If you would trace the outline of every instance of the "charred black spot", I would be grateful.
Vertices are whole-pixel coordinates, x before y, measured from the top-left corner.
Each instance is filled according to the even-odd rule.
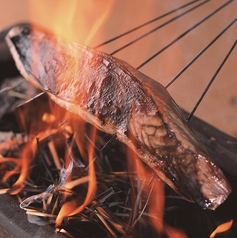
[[[99,100],[97,104],[98,106],[98,115],[100,119],[103,119],[105,117],[113,117],[113,111],[112,111],[114,106],[113,103],[116,99],[115,97],[116,91],[115,84],[114,86],[114,81],[112,75],[110,75],[104,79],[102,84],[101,87]]]
[[[113,116],[113,120],[118,123],[119,122],[121,121],[122,115],[122,110],[118,107],[115,105],[113,106],[113,110],[112,114]]]
[[[206,199],[203,193],[202,195],[200,181],[198,181],[197,176],[197,170],[199,169],[196,164],[197,158],[196,154],[186,149],[183,149],[182,152],[167,156],[165,160],[165,164],[164,168],[166,176],[170,179],[175,186],[175,187],[179,188],[179,193],[190,199],[190,200],[198,202],[201,206],[205,207],[204,201],[202,206],[201,202],[206,200]]]
[[[116,100],[115,96],[116,94],[116,85],[115,83],[112,75],[110,75],[104,79],[103,82],[101,89],[100,95],[101,97],[101,102],[100,100],[101,106],[104,106],[103,108],[101,107],[101,109],[108,111],[107,107],[111,107],[112,104],[114,100]]]
[[[96,101],[93,100],[89,101],[89,103],[87,105],[88,110],[90,113],[94,115],[95,113],[95,102]]]
[[[175,134],[169,131],[168,132],[165,136],[164,135],[162,139],[163,139],[165,145],[168,145],[170,147],[174,147],[176,150],[178,142],[176,136],[175,138]]]
[[[89,88],[88,93],[89,95],[87,104],[87,108],[90,113],[94,115],[96,114],[96,108],[97,104],[96,103],[97,101],[95,95],[96,97],[95,90],[95,81],[93,81]]]
[[[116,79],[112,72],[109,72],[109,75],[105,78],[103,80],[102,85],[100,85],[100,88],[99,93],[95,91],[95,95],[97,93],[98,97],[94,98],[95,102],[90,106],[94,105],[94,111],[96,115],[101,121],[102,123],[106,123],[107,120],[110,120],[117,125],[121,124],[123,122],[124,118],[124,114],[128,114],[130,109],[128,107],[128,103],[127,105],[124,99],[125,98],[119,98],[124,96],[120,94],[119,89],[117,84]]]

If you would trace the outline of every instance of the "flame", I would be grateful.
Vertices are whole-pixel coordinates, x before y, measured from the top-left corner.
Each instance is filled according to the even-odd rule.
[[[99,38],[101,33],[100,30],[109,15],[113,2],[105,0],[103,2],[70,0],[70,2],[61,0],[59,1],[41,1],[29,1],[31,20],[49,30],[55,35],[66,40],[89,44],[93,41],[95,36]],[[68,201],[66,201],[68,194],[63,195],[66,202],[63,205],[56,219],[56,227],[60,226],[64,218],[70,216],[74,215],[82,211],[94,198],[96,191],[96,178],[94,164],[94,147],[92,143],[88,148],[88,175],[86,179],[88,182],[88,191],[83,204],[78,205],[76,199]],[[85,145],[84,132],[85,127],[83,125],[84,122],[80,121],[80,129],[75,123],[73,124],[74,138],[81,155],[85,161],[87,158],[84,146]],[[71,163],[69,153],[65,157],[65,162],[66,170],[69,168]],[[54,113],[54,117],[46,115],[45,114],[43,120],[49,122],[53,122],[56,117]],[[50,146],[53,157],[58,162],[57,155],[54,149],[53,142],[51,142]],[[76,72],[71,72],[72,75],[77,72],[77,61],[75,63],[71,70]],[[65,181],[67,185],[72,183],[70,174]],[[96,130],[92,131],[92,142],[95,140]],[[61,164],[56,163],[58,170]],[[33,62],[32,67],[37,67]],[[38,47],[36,45],[32,47]]]
[[[113,1],[104,0],[100,1],[96,1],[90,0],[86,1],[82,0],[72,0],[68,1],[60,0],[54,0],[50,1],[44,0],[40,1],[36,0],[28,0],[29,9],[29,13],[31,21],[36,24],[42,26],[50,31],[54,34],[66,40],[78,42],[85,44],[89,44],[95,40],[94,38],[96,37],[96,41],[102,40],[97,38],[103,38],[103,31],[101,30],[103,26],[107,21],[114,3]]]
[[[57,217],[56,222],[56,227],[60,226],[62,222],[65,217],[72,216],[76,214],[81,212],[88,204],[92,202],[96,193],[96,187],[97,189],[96,181],[96,177],[94,163],[94,145],[92,142],[89,147],[88,156],[88,191],[86,195],[85,199],[82,205],[78,206],[76,199],[64,203]],[[96,134],[96,130],[94,127],[91,138],[93,142],[94,141],[95,141]]]
[[[20,159],[21,168],[20,175],[18,179],[14,184],[12,188],[9,192],[13,195],[17,194],[21,191],[24,186],[30,172],[30,166],[32,161],[35,156],[35,153],[37,149],[37,141],[39,142],[43,140],[49,136],[53,136],[52,135],[57,133],[58,131],[58,129],[48,129],[50,130],[43,131],[38,134],[33,140],[28,142],[24,148]],[[60,168],[59,167],[59,163],[61,162],[55,161],[56,167]]]
[[[14,184],[12,189],[10,189],[10,194],[14,195],[19,193],[22,189],[24,186],[29,174],[30,162],[31,164],[32,159],[34,156],[36,149],[36,140],[33,140],[33,141],[27,144],[24,148],[22,153],[21,164],[21,170],[20,175],[18,179]]]
[[[25,147],[22,153],[22,157],[17,168],[16,174],[20,165],[21,169],[20,176],[9,193],[16,194],[23,188],[29,174],[29,168],[37,148],[37,140],[41,141],[50,135],[56,134],[60,130],[64,130],[71,134],[74,130],[74,138],[81,155],[85,161],[88,159],[88,175],[74,181],[70,173],[72,169],[72,162],[69,154],[70,148],[67,152],[64,159],[65,170],[69,173],[59,186],[70,189],[79,184],[84,183],[88,183],[87,193],[82,204],[78,204],[77,199],[66,200],[71,195],[68,193],[63,194],[63,204],[57,216],[55,224],[58,228],[62,223],[64,218],[77,214],[83,211],[88,204],[92,203],[96,194],[97,186],[96,175],[94,161],[94,144],[96,136],[96,129],[93,129],[90,137],[92,142],[88,147],[88,157],[85,148],[85,140],[84,136],[85,126],[82,125],[82,121],[72,120],[70,125],[62,125],[55,129],[52,125],[57,122],[58,117],[64,122],[70,115],[51,105],[52,113],[44,113],[42,117],[42,121],[48,124],[48,128],[38,133],[33,130],[33,134],[37,134],[36,138],[28,143]],[[46,28],[58,36],[68,40],[89,44],[94,41],[94,37],[100,35],[100,30],[102,26],[106,21],[113,5],[113,1],[85,1],[71,0],[70,2],[61,0],[51,1],[41,0],[43,1],[29,1],[31,17],[32,21]],[[133,213],[133,217],[132,226],[134,227],[136,223],[141,218],[143,210],[147,208],[150,220],[159,234],[165,233],[168,237],[177,238],[187,238],[187,235],[181,230],[171,227],[164,223],[164,209],[165,201],[164,184],[146,168],[137,156],[129,150],[128,159],[128,166],[131,171],[136,171],[137,175],[136,185],[132,189],[139,188],[137,200],[141,197],[145,197],[147,202],[141,210]],[[53,141],[49,141],[48,145],[58,172],[62,169],[60,158],[59,158]],[[231,226],[233,221],[221,225],[211,234],[210,238],[215,236],[215,234],[225,231]],[[31,67],[38,67],[38,65],[33,62]],[[134,208],[136,211],[136,200],[135,198]],[[83,19],[90,20],[90,24]],[[131,181],[134,182],[131,172]],[[31,47],[37,47],[36,44]],[[73,70],[77,70],[75,66]],[[80,128],[77,124],[80,123]],[[149,190],[144,189],[149,187]]]
[[[22,109],[18,111],[19,120],[21,125],[25,131],[29,136],[28,140],[22,150],[20,158],[1,158],[0,162],[1,164],[9,162],[13,163],[15,166],[13,170],[7,171],[1,180],[1,182],[5,182],[15,175],[20,174],[13,186],[7,191],[13,195],[17,194],[23,189],[30,174],[31,166],[36,154],[38,142],[39,143],[47,138],[47,137],[52,136],[59,132],[61,130],[67,131],[72,129],[68,125],[57,127],[57,128],[52,126],[55,121],[57,116],[63,120],[68,117],[68,113],[66,113],[62,108],[56,107],[51,106],[51,110],[54,111],[54,115],[46,112],[44,113],[45,108],[41,108],[35,112],[30,109],[31,105],[26,104]],[[61,163],[54,146],[53,140],[48,143],[49,149],[51,152],[53,158],[57,169],[60,170],[61,168]],[[31,117],[34,113],[33,120]],[[30,117],[30,123],[28,122]],[[39,116],[43,114],[42,117]],[[47,125],[44,124],[47,123]]]
[[[164,229],[163,221],[164,203],[164,189],[163,182],[162,182],[157,178],[153,179],[153,174],[145,169],[145,168],[141,161],[136,154],[135,155],[132,151],[128,150],[128,166],[130,173],[135,170],[137,174],[137,186],[135,186],[132,177],[131,178],[131,183],[133,184],[133,188],[137,187],[142,190],[141,192],[145,197],[154,197],[157,199],[151,199],[149,205],[149,211],[152,223],[154,224],[158,232],[162,232]],[[151,194],[149,196],[149,192],[145,192],[145,187],[148,187],[146,186],[150,187]],[[134,220],[137,221],[136,217],[134,217]],[[140,199],[138,195],[136,199]],[[139,190],[138,193],[139,195]]]
[[[28,123],[25,119],[28,112],[28,108],[20,113],[20,119],[23,126],[30,135],[35,135],[34,139],[29,141],[23,149],[20,159],[16,162],[10,158],[0,161],[2,163],[9,161],[14,161],[16,165],[14,170],[7,173],[4,178],[6,180],[14,174],[19,174],[18,180],[14,183],[13,188],[8,191],[12,194],[16,194],[20,192],[25,185],[29,175],[31,164],[37,150],[37,143],[50,136],[52,136],[60,131],[65,131],[69,134],[75,131],[74,135],[77,146],[84,160],[88,160],[88,175],[83,179],[73,182],[70,173],[72,169],[72,162],[69,155],[70,151],[67,152],[64,159],[64,165],[67,172],[66,178],[62,179],[60,183],[53,188],[53,190],[59,189],[60,186],[68,187],[75,186],[83,180],[88,182],[88,191],[82,204],[78,204],[75,198],[67,202],[68,193],[63,194],[63,201],[66,201],[62,206],[56,219],[56,226],[60,226],[64,218],[70,216],[74,215],[82,211],[89,203],[93,201],[97,189],[94,162],[94,141],[96,137],[96,130],[93,130],[91,137],[92,142],[88,147],[88,156],[83,147],[85,142],[83,130],[83,125],[78,128],[77,124],[78,120],[74,124],[72,119],[69,124],[55,126],[60,120],[63,121],[72,116],[66,111],[52,104],[51,107],[51,113],[45,112],[40,120],[37,116],[29,127]],[[88,44],[94,40],[95,35],[99,36],[101,34],[100,30],[101,26],[105,23],[114,2],[105,0],[103,5],[103,2],[70,0],[70,2],[62,0],[43,1],[28,1],[31,21],[47,29],[55,35],[66,40],[74,41]],[[53,141],[48,141],[48,147],[53,159],[55,165],[60,174],[62,168],[62,162],[58,155]],[[31,65],[32,69],[39,67],[41,62],[37,62],[32,54],[32,60]],[[77,70],[77,61],[75,65],[70,73],[72,76]],[[38,47],[37,43],[33,43],[31,47],[36,48]],[[60,83],[56,79],[55,83]],[[47,125],[42,126],[43,123]],[[35,199],[33,195],[32,200]]]
[[[230,229],[233,223],[233,220],[231,220],[218,226],[211,234],[209,238],[213,238],[217,235],[216,234],[224,232]]]
[[[184,231],[177,228],[172,227],[164,223],[164,217],[165,198],[164,183],[156,176],[149,170],[145,168],[144,164],[141,161],[136,154],[129,150],[128,153],[128,167],[130,172],[135,170],[137,173],[137,179],[138,183],[137,187],[142,187],[142,192],[145,197],[149,200],[148,206],[149,218],[158,234],[166,234],[167,237],[174,238],[188,238]],[[150,188],[150,191],[144,191],[146,187]],[[137,219],[134,220],[137,221]]]
[[[46,123],[50,124],[56,121],[56,118],[53,114],[45,112],[42,117],[42,121],[46,122]]]
[[[0,158],[0,163],[6,163],[8,162],[15,163],[15,169],[8,171],[2,179],[2,181],[7,181],[12,175],[19,174],[19,177],[8,192],[13,195],[18,194],[24,187],[30,173],[30,169],[33,158],[34,159],[37,149],[37,144],[48,138],[50,138],[62,131],[66,138],[71,133],[75,131],[74,138],[82,155],[84,160],[88,160],[88,175],[73,181],[71,174],[74,161],[70,158],[70,146],[66,152],[64,162],[65,170],[63,168],[61,160],[59,157],[53,140],[49,140],[48,147],[53,159],[55,166],[59,172],[59,174],[64,170],[66,175],[61,177],[58,185],[53,185],[40,195],[34,195],[22,202],[22,208],[26,207],[40,197],[44,198],[48,197],[51,192],[59,190],[60,188],[69,190],[78,185],[84,183],[88,183],[88,191],[82,204],[78,204],[76,199],[70,200],[68,203],[67,199],[70,195],[70,193],[63,193],[63,201],[67,201],[62,206],[56,219],[56,226],[60,226],[64,218],[81,212],[87,205],[93,201],[97,188],[94,161],[94,155],[96,132],[97,132],[95,128],[93,128],[90,138],[90,143],[86,143],[84,136],[85,129],[84,129],[85,124],[81,119],[75,118],[68,112],[52,103],[51,108],[52,113],[46,112],[41,116],[42,122],[46,122],[48,125],[45,130],[43,130],[36,135],[33,140],[28,141],[25,146],[19,159],[11,158]],[[88,154],[84,152],[84,147],[88,144],[87,148]],[[34,120],[38,120],[39,125],[41,122],[40,118],[35,117]],[[59,118],[64,122],[58,124],[58,118]],[[21,121],[24,117],[21,113]],[[31,131],[33,136],[35,131]],[[83,128],[80,131],[79,128]],[[25,118],[27,118],[26,114]]]

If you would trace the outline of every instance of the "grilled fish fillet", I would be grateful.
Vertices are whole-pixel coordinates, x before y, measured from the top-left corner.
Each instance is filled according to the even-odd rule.
[[[187,124],[177,105],[162,85],[133,68],[128,63],[104,53],[80,44],[66,42],[37,27],[30,25],[12,28],[6,37],[9,48],[20,72],[30,82],[44,91],[58,104],[71,112],[80,116],[100,130],[116,136],[118,140],[124,143],[134,151],[139,157],[144,162],[166,183],[184,198],[197,203],[203,208],[216,209],[228,196],[231,191],[231,187],[220,169],[214,164],[203,145],[196,137],[191,129]]]

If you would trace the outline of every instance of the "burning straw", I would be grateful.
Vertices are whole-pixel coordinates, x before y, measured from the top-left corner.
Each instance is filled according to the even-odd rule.
[[[2,156],[1,161],[2,186],[1,193],[7,193],[16,194],[21,206],[32,221],[32,216],[40,217],[37,224],[56,224],[59,232],[62,228],[66,233],[76,236],[85,232],[80,224],[88,224],[100,231],[96,237],[101,237],[106,234],[110,237],[120,237],[126,235],[137,237],[141,230],[145,231],[144,227],[150,227],[149,232],[157,233],[152,227],[148,207],[155,186],[159,179],[150,172],[146,171],[147,175],[141,174],[141,164],[135,169],[128,169],[126,158],[134,156],[130,150],[127,154],[127,148],[109,135],[98,131],[92,126],[53,105],[53,110],[56,116],[46,111],[42,112],[39,118],[31,118],[42,124],[44,128],[38,133],[31,130],[26,136],[22,136],[22,140],[17,139],[20,135],[14,135],[7,141],[1,143]],[[29,113],[24,115],[26,121],[31,113],[23,107],[22,111]],[[65,117],[57,117],[59,111]],[[155,219],[162,221],[162,216]],[[132,161],[137,164],[135,157]]]
[[[51,224],[57,227],[57,231],[62,233],[69,237],[147,237],[158,237],[157,233],[166,237],[187,237],[186,233],[179,229],[180,223],[176,220],[177,224],[172,222],[172,226],[164,223],[164,219],[173,210],[182,209],[182,199],[169,190],[165,196],[163,183],[127,148],[113,137],[109,135],[96,130],[93,126],[85,123],[82,119],[70,114],[51,102],[44,95],[23,105],[17,109],[18,117],[26,121],[30,120],[29,124],[22,123],[26,133],[4,132],[0,134],[6,141],[1,140],[0,148],[1,152],[0,165],[1,173],[1,188],[0,193],[8,193],[15,194],[20,203],[21,208],[25,210],[29,221],[40,225]],[[38,108],[37,104],[46,105],[31,119],[32,110]],[[20,179],[16,187],[14,183]],[[213,232],[211,237],[216,237]]]

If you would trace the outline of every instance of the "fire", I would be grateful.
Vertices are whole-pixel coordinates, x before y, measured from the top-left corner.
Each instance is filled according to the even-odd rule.
[[[82,168],[86,164],[85,172],[86,170],[87,174],[80,177],[74,178],[73,169],[78,166],[71,156],[72,146],[67,144],[65,151],[65,158],[60,158],[53,139],[47,142],[47,146],[57,171],[60,177],[57,184],[53,184],[43,193],[25,199],[22,203],[22,207],[25,208],[31,203],[39,199],[44,202],[44,211],[51,202],[56,193],[60,194],[60,198],[55,203],[52,213],[44,216],[53,217],[56,227],[60,227],[64,219],[71,217],[84,211],[89,204],[94,204],[96,199],[96,195],[98,188],[96,173],[95,158],[95,153],[97,130],[92,128],[89,139],[85,140],[85,122],[77,117],[75,120],[71,114],[51,105],[51,112],[45,112],[37,123],[43,123],[47,124],[40,132],[31,127],[30,134],[35,137],[27,143],[21,154],[21,158],[17,160],[13,158],[0,158],[0,163],[12,162],[16,165],[13,171],[7,172],[3,179],[5,181],[14,174],[20,174],[12,189],[8,191],[12,194],[18,194],[24,187],[30,172],[31,165],[37,150],[37,144],[59,133],[63,134],[65,140],[72,136],[83,160],[85,164],[81,164]],[[62,0],[60,1],[29,1],[30,8],[33,22],[39,23],[50,30],[57,36],[74,41],[78,41],[84,43],[88,43],[92,42],[95,35],[99,35],[99,30],[108,18],[112,5],[112,1],[106,1],[106,5],[100,2],[93,1],[93,8],[90,1],[80,1],[74,0],[69,3]],[[165,195],[163,182],[148,169],[143,164],[137,156],[129,150],[127,157],[133,193],[133,207],[131,223],[131,227],[135,227],[138,222],[146,211],[150,220],[158,234],[165,234],[169,237],[180,238],[188,238],[184,231],[165,224],[164,219]],[[109,229],[111,234],[114,234],[107,222],[110,218],[109,214],[101,206],[94,209],[95,213]],[[72,196],[74,188],[82,184],[87,184],[87,191],[85,196],[83,202]],[[232,225],[232,221],[218,227],[209,238],[215,237],[215,234],[225,231]],[[88,15],[92,17],[90,27],[86,24],[81,24],[82,20],[85,16],[84,14]],[[120,233],[124,232],[120,225],[112,224]],[[48,17],[44,17],[49,15],[53,8],[55,15]],[[39,67],[37,63],[33,62],[31,67]],[[55,213],[57,204],[60,206],[59,211]],[[72,69],[77,70],[77,61]],[[24,120],[24,114],[21,114],[21,120]],[[23,122],[26,128],[27,123]],[[137,177],[134,179],[134,172]],[[37,215],[42,214],[37,211]]]
[[[88,191],[87,193],[83,204],[78,206],[78,205],[75,200],[72,200],[68,202],[64,203],[57,217],[56,222],[56,227],[60,226],[62,222],[64,217],[72,216],[76,214],[81,212],[88,204],[92,202],[96,193],[97,186],[96,185],[96,178],[94,162],[94,145],[92,142],[89,147],[88,160]],[[93,129],[92,136],[92,141],[95,141],[96,133],[96,129]]]
[[[99,37],[100,32],[99,30],[106,20],[109,15],[110,9],[113,5],[112,1],[97,2],[73,0],[69,2],[68,1],[56,1],[29,1],[29,5],[31,21],[47,29],[55,35],[61,38],[72,41],[88,44],[92,41],[95,36]],[[60,210],[56,220],[56,226],[60,226],[64,218],[65,217],[72,216],[82,211],[88,204],[92,202],[96,192],[96,178],[94,164],[94,142],[96,135],[96,130],[94,130],[91,135],[92,142],[88,147],[88,176],[85,178],[88,183],[88,191],[83,204],[78,204],[75,199],[67,201],[68,194],[64,194],[64,198],[65,202]],[[78,126],[74,124],[75,128],[66,129],[70,132],[75,131],[74,136],[77,146],[83,158],[86,160],[87,156],[85,153],[84,144],[85,140],[82,138],[84,134],[83,127],[84,122],[79,121],[83,123],[79,127],[81,133],[77,132]],[[53,141],[50,141],[48,145],[56,166],[59,171],[62,167],[55,148]],[[58,116],[54,114],[44,114],[42,120],[47,123],[53,124]],[[65,157],[65,170],[70,171],[71,162],[69,153]],[[69,174],[65,182],[66,184],[73,183],[71,176]],[[74,62],[74,66],[70,67],[72,71],[77,71],[77,62]],[[38,62],[32,62],[32,67],[38,67]],[[64,188],[72,185],[61,184]],[[37,47],[37,45],[33,45],[33,47]]]
[[[51,106],[50,112],[44,112],[41,118],[37,117],[28,131],[32,138],[25,146],[17,162],[14,170],[6,174],[4,179],[6,180],[15,173],[20,175],[9,191],[12,194],[19,194],[25,186],[30,173],[31,167],[37,151],[38,144],[46,140],[48,148],[59,177],[57,183],[50,185],[45,192],[31,196],[22,201],[21,207],[25,209],[32,203],[40,200],[43,204],[43,211],[47,210],[47,204],[50,204],[56,192],[60,194],[60,199],[56,200],[52,214],[47,214],[48,217],[54,217],[56,213],[55,223],[56,227],[60,227],[64,219],[80,213],[90,204],[94,201],[97,190],[97,183],[95,163],[95,144],[97,131],[94,127],[89,136],[89,140],[85,141],[85,121],[72,118],[73,116],[58,107]],[[101,37],[99,29],[106,21],[110,13],[113,1],[96,2],[84,1],[71,0],[70,3],[62,1],[29,1],[30,10],[32,21],[37,23],[50,31],[55,35],[68,40],[84,43],[88,45],[92,42],[94,37]],[[134,190],[134,208],[131,227],[135,227],[137,223],[143,215],[144,210],[148,211],[150,219],[158,233],[166,233],[173,237],[183,237],[179,231],[169,227],[163,223],[164,207],[164,185],[159,179],[146,169],[137,157],[132,154],[128,156],[129,169],[133,171],[133,164],[137,165],[135,169],[137,184],[132,187]],[[58,153],[54,140],[49,140],[58,133],[62,133],[66,140],[67,136],[72,136],[83,159],[86,165],[87,175],[74,179],[73,169],[76,165],[70,154],[72,149],[70,145],[66,148],[65,157],[61,158]],[[87,184],[87,191],[83,202],[73,195],[73,188],[82,184]],[[100,212],[97,216],[108,226],[104,217],[109,218],[109,214],[101,208],[96,208],[95,211]],[[27,110],[20,114],[23,127],[28,128],[29,126],[26,121],[27,114]],[[34,68],[40,67],[40,62],[36,62],[34,57],[32,57],[31,67]],[[75,72],[69,72],[72,76],[77,71],[77,62],[74,62],[70,69]],[[116,224],[113,224],[119,232],[125,232],[122,228]],[[58,213],[55,212],[57,203],[60,207]],[[141,205],[141,209],[136,208],[137,203]],[[55,77],[55,82],[60,84],[59,80]],[[5,163],[12,160],[5,158]],[[31,47],[39,47],[36,43]],[[142,200],[147,201],[142,206]],[[132,183],[135,181],[131,176]],[[34,214],[39,215],[40,211]],[[58,54],[55,58],[60,57]],[[139,191],[135,191],[137,187]],[[68,122],[64,123],[69,118]],[[53,9],[54,14],[51,13]]]
[[[16,182],[14,184],[12,189],[9,190],[10,194],[14,195],[19,193],[23,188],[25,186],[25,182],[27,181],[30,171],[30,167],[33,160],[36,154],[37,147],[37,143],[39,143],[47,138],[47,137],[52,136],[58,132],[60,130],[62,130],[62,127],[57,128],[51,128],[49,124],[49,127],[45,130],[40,131],[33,139],[34,140],[29,140],[28,142],[23,149],[20,159],[16,159],[18,166],[16,166],[14,170],[6,174],[5,176],[8,175],[8,178],[13,175],[19,173],[19,166],[20,168],[20,175]],[[54,162],[58,170],[62,169],[61,168],[60,161],[57,155],[54,145],[52,141],[51,140],[48,144],[50,151],[51,151]],[[55,118],[52,114],[47,113],[43,113],[42,119],[46,121],[48,123],[52,123],[56,120],[52,120]],[[21,112],[20,115],[20,119],[23,120],[24,116]],[[32,135],[33,135],[37,132],[31,131]],[[24,121],[23,123],[24,127],[26,125]],[[42,122],[38,121],[39,125]],[[8,159],[7,157],[5,163]],[[27,114],[24,115],[27,117]],[[32,128],[30,129],[34,129],[36,128]]]
[[[18,179],[14,184],[12,189],[10,189],[10,194],[14,195],[19,193],[25,185],[25,183],[28,177],[29,173],[30,164],[35,153],[36,149],[36,141],[34,140],[26,145],[23,150],[22,154],[21,163],[21,168],[20,175]]]
[[[230,229],[233,223],[233,220],[229,220],[231,221],[222,224],[217,227],[211,234],[209,238],[213,238],[217,235],[216,234],[224,232]]]
[[[97,132],[94,128],[91,132],[89,144],[84,137],[85,128],[81,120],[75,119],[67,120],[71,116],[57,108],[52,105],[51,109],[53,113],[43,113],[42,117],[42,121],[47,123],[48,127],[40,132],[30,141],[25,146],[20,159],[15,159],[20,165],[21,169],[17,166],[18,170],[14,172],[20,173],[19,178],[10,191],[11,194],[18,194],[24,186],[30,172],[30,167],[36,151],[38,144],[55,135],[59,132],[63,132],[66,136],[75,130],[74,139],[85,160],[88,158],[88,175],[74,180],[72,176],[72,170],[73,162],[70,155],[71,146],[69,146],[64,161],[65,165],[65,178],[61,178],[59,183],[49,187],[45,192],[35,195],[24,200],[21,205],[25,210],[34,200],[46,200],[49,205],[54,193],[60,190],[66,191],[62,193],[64,202],[59,212],[56,217],[56,226],[59,227],[63,221],[64,218],[69,217],[82,212],[89,203],[92,203],[96,194],[97,187],[94,160],[95,139]],[[162,182],[145,168],[139,159],[134,156],[134,154],[128,154],[129,159],[128,162],[130,165],[131,170],[135,166],[137,185],[133,186],[139,188],[138,194],[140,194],[135,204],[140,202],[143,197],[147,202],[141,210],[134,213],[132,225],[134,227],[141,217],[147,205],[151,220],[159,233],[167,231],[167,235],[171,232],[173,236],[175,230],[163,224],[164,202],[164,188]],[[74,199],[68,200],[71,195],[70,190],[71,190],[78,185],[88,183],[88,190],[83,203],[79,204],[76,198]],[[62,170],[62,163],[55,148],[54,140],[49,140],[48,147],[53,159],[55,166],[60,174]],[[44,214],[36,211],[33,213],[30,209],[26,213],[41,216]],[[84,153],[83,146],[88,148],[88,156]],[[108,216],[105,212],[99,208],[97,210],[105,215],[102,216]],[[57,118],[60,118],[64,123],[57,124]],[[43,215],[49,217],[54,217],[54,214],[45,214]],[[5,158],[5,162],[12,160],[9,158]],[[149,186],[149,191],[144,189]],[[134,192],[134,197],[136,196],[136,192]],[[123,229],[119,228],[120,232]]]
[[[52,114],[45,112],[47,113],[44,113],[42,117],[42,121],[46,122],[46,123],[50,124],[56,121],[56,117]]]
[[[181,230],[170,226],[164,223],[164,217],[165,198],[164,183],[156,176],[144,166],[139,158],[133,152],[129,151],[128,154],[128,166],[131,173],[134,169],[137,173],[137,185],[132,187],[136,187],[141,188],[142,193],[146,200],[149,200],[149,203],[144,206],[148,205],[149,218],[158,234],[165,234],[169,237],[176,238],[187,238],[187,235]],[[141,217],[137,217],[139,218],[134,218],[135,222]],[[149,188],[148,191],[143,188]],[[143,211],[146,208],[144,207]],[[138,193],[139,195],[139,190]],[[140,200],[139,196],[138,197]]]
[[[96,1],[70,0],[70,2],[61,0],[54,0],[50,2],[46,0],[39,1],[28,1],[29,8],[29,12],[31,21],[47,29],[51,32],[58,36],[67,40],[78,42],[89,45],[96,39],[97,41],[103,39],[103,32],[100,30],[107,21],[114,3],[108,0]]]
[[[27,214],[33,214],[40,216],[55,218],[55,223],[56,227],[60,227],[65,218],[69,218],[84,211],[87,206],[96,202],[95,198],[97,190],[97,183],[95,163],[95,153],[97,130],[92,128],[86,140],[85,135],[85,125],[83,120],[79,118],[74,118],[74,116],[52,103],[50,112],[44,112],[41,117],[33,119],[38,121],[38,124],[43,123],[47,125],[37,127],[37,130],[44,128],[38,132],[30,130],[33,139],[28,142],[24,148],[20,159],[16,160],[18,164],[16,173],[20,173],[20,176],[13,186],[14,187],[8,191],[12,194],[18,194],[24,187],[30,173],[30,168],[33,162],[37,149],[38,144],[46,141],[51,156],[56,169],[61,176],[58,182],[49,186],[45,192],[27,198],[21,203],[21,207],[27,210]],[[165,199],[163,182],[146,167],[145,167],[137,156],[129,150],[128,156],[128,164],[130,172],[130,177],[132,185],[134,201],[133,202],[134,210],[132,213],[132,219],[131,226],[135,227],[145,212],[149,213],[148,217],[156,230],[159,234],[165,233],[170,237],[185,238],[187,237],[183,231],[171,227],[164,223],[164,205]],[[68,145],[65,153],[65,157],[61,158],[58,153],[54,140],[51,139],[59,133],[62,133],[65,138],[65,140],[73,134],[73,138],[87,167],[84,171],[87,171],[87,175],[80,177],[74,178],[73,167],[77,166],[73,160],[71,154],[72,146]],[[36,211],[33,212],[27,208],[30,204],[36,201],[42,200],[45,211],[48,203],[49,205],[53,199],[55,193],[61,193],[61,207],[58,213],[54,212],[60,204],[59,199],[55,203],[54,208],[51,214],[47,214]],[[72,197],[72,189],[82,184],[87,184],[87,192],[82,203],[76,197]],[[100,214],[96,215],[104,222],[106,227],[110,227],[106,222],[105,217],[111,218],[101,207],[95,209]],[[115,224],[114,225],[121,233],[124,232],[122,227]],[[19,118],[27,118],[27,110],[23,110],[24,114]],[[4,158],[5,162],[11,159]]]

